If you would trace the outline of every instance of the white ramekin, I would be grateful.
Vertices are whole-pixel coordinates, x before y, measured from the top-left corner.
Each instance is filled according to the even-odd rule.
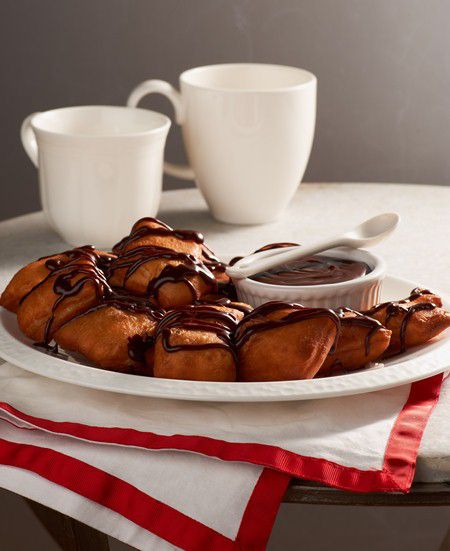
[[[327,251],[321,254],[335,258],[362,261],[369,265],[371,271],[364,276],[345,282],[329,284],[306,286],[296,286],[274,285],[255,281],[248,278],[233,281],[236,288],[239,300],[255,307],[270,301],[282,301],[299,303],[307,307],[320,307],[333,308],[346,307],[360,311],[369,309],[379,301],[381,287],[386,271],[384,261],[378,256],[365,250],[342,248]]]

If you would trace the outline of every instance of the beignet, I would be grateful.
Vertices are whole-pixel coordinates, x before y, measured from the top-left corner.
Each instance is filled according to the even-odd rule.
[[[158,323],[154,359],[154,376],[163,378],[206,381],[217,381],[228,382],[236,380],[236,372],[237,360],[232,340],[232,334],[239,318],[234,309],[219,305],[191,305],[170,312]]]
[[[172,308],[189,304],[207,294],[217,290],[217,283],[214,276],[204,264],[191,255],[170,250],[165,248],[152,246],[146,246],[130,250],[124,253],[112,263],[109,269],[109,284],[115,287],[122,287],[133,293],[152,297],[164,308]]]
[[[379,321],[352,310],[346,308],[342,308],[336,311],[340,319],[341,325],[340,333],[334,350],[329,353],[324,363],[319,371],[319,376],[327,376],[332,375],[341,371],[352,371],[362,368],[382,355],[389,345],[391,335],[391,331],[385,328]]]
[[[156,218],[148,217],[141,219],[134,224],[129,235],[124,238],[114,246],[113,251],[117,254],[122,254],[132,249],[145,246],[151,246],[162,247],[183,253],[190,254],[199,259],[202,257],[202,247],[204,239],[202,234],[198,232],[189,230],[175,230]]]
[[[152,364],[146,364],[146,353],[154,346],[154,334],[158,320],[163,316],[163,312],[157,309],[147,301],[133,297],[117,296],[113,295],[94,307],[63,324],[54,335],[54,339],[59,346],[66,350],[82,354],[90,361],[103,368],[118,372],[135,373],[152,375]]]
[[[37,342],[47,344],[51,341],[55,332],[63,324],[79,314],[100,303],[105,295],[110,290],[103,272],[99,269],[95,261],[88,257],[80,257],[50,272],[45,278],[22,297],[17,312],[18,323],[20,328],[25,335]]]
[[[409,297],[403,300],[383,303],[375,306],[366,312],[367,315],[379,321],[392,332],[390,343],[384,355],[389,356],[406,351],[409,347],[420,345],[425,343],[438,335],[450,326],[450,313],[443,309],[441,298],[425,289],[416,288],[411,293]]]
[[[3,292],[0,297],[0,305],[16,314],[21,299],[34,287],[42,281],[53,271],[78,258],[88,258],[95,262],[101,266],[106,266],[113,255],[95,250],[93,246],[88,245],[54,255],[43,257],[27,265],[18,271],[13,277]]]
[[[269,302],[255,309],[240,322],[236,331],[236,345],[239,362],[239,379],[243,381],[266,381],[289,380],[313,378],[319,370],[337,338],[340,326],[339,318],[333,311],[321,308],[305,308],[299,305],[281,302]]]

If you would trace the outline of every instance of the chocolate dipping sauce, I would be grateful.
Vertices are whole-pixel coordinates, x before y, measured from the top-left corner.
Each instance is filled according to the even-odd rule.
[[[334,258],[320,255],[313,255],[301,259],[286,263],[266,271],[254,275],[249,279],[264,283],[276,285],[295,286],[299,285],[304,286],[338,283],[352,280],[362,276],[370,272],[370,267],[364,262]]]

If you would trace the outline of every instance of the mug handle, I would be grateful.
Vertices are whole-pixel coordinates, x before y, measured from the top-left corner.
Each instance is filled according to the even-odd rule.
[[[35,112],[26,117],[21,126],[20,132],[22,144],[25,150],[33,164],[38,168],[38,148],[36,138],[33,130],[31,126],[31,119],[40,112]]]
[[[132,107],[136,107],[142,98],[148,94],[157,93],[162,94],[170,100],[174,109],[176,122],[180,125],[183,123],[183,111],[181,95],[172,85],[165,81],[159,80],[147,80],[138,85],[130,94],[127,101],[127,106]],[[191,167],[187,165],[180,165],[164,162],[164,172],[169,175],[186,180],[195,180],[195,175]]]

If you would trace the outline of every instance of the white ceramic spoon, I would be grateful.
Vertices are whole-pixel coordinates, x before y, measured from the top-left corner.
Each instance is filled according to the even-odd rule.
[[[227,267],[226,271],[227,275],[234,279],[242,279],[263,271],[268,270],[282,264],[337,247],[345,246],[353,248],[369,247],[379,243],[393,232],[400,222],[400,215],[396,213],[383,213],[367,220],[354,228],[340,235],[319,241],[310,245],[275,249],[259,252],[243,258],[232,266]]]

